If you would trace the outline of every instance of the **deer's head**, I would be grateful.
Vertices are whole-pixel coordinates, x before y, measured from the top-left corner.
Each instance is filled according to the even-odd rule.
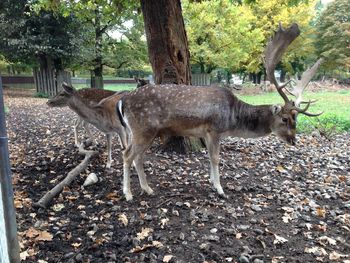
[[[271,110],[274,117],[272,121],[271,128],[272,132],[280,138],[290,144],[294,145],[296,141],[295,137],[296,133],[297,114],[302,114],[313,117],[321,115],[323,112],[315,114],[307,112],[310,105],[316,101],[310,101],[306,102],[302,100],[302,94],[309,82],[316,72],[317,69],[322,62],[320,58],[310,70],[305,71],[300,82],[297,82],[298,85],[293,88],[293,92],[289,91],[286,87],[291,81],[281,85],[277,81],[274,74],[275,69],[280,60],[282,55],[289,45],[300,33],[298,26],[294,24],[285,31],[280,24],[278,30],[265,48],[264,58],[263,58],[266,71],[267,77],[275,86],[278,92],[284,100],[284,105],[273,105]],[[283,89],[296,97],[295,101],[289,99]],[[299,107],[302,104],[307,104],[304,108]]]
[[[63,83],[62,86],[62,90],[58,93],[52,98],[47,101],[47,105],[50,107],[64,107],[68,105],[68,103],[69,99],[73,96],[76,91],[74,88],[74,87],[67,85],[69,84]]]

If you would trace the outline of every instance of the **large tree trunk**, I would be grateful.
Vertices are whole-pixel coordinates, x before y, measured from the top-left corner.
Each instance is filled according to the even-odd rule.
[[[191,75],[189,57],[188,43],[183,20],[180,0],[141,0],[141,5],[144,18],[145,28],[148,46],[149,56],[155,77],[155,83],[158,84],[164,83],[187,84],[191,84]]]
[[[180,0],[141,0],[141,5],[144,18],[145,30],[147,39],[149,56],[150,62],[152,66],[156,84],[172,83],[179,84],[184,84],[191,85],[190,57],[188,47],[188,43],[183,20]],[[188,140],[181,137],[173,137],[168,140],[164,149],[172,151],[185,152],[191,148],[191,144]]]

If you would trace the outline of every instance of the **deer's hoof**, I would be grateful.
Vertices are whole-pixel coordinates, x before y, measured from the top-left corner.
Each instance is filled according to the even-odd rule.
[[[131,201],[133,198],[132,194],[130,193],[125,193],[125,197],[127,201]]]
[[[142,189],[142,194],[144,192],[148,194],[149,195],[154,195],[154,191],[149,187],[145,187],[143,188]]]

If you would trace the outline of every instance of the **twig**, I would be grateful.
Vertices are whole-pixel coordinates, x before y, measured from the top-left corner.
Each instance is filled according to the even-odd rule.
[[[60,192],[61,193],[64,187],[70,185],[77,175],[79,175],[87,166],[91,158],[99,152],[95,151],[86,150],[83,148],[83,144],[82,143],[79,147],[79,154],[85,155],[85,157],[83,161],[67,174],[67,176],[59,183],[53,188],[46,193],[39,201],[33,204],[34,208],[35,207],[47,208],[49,203],[51,202],[53,198],[57,196]]]

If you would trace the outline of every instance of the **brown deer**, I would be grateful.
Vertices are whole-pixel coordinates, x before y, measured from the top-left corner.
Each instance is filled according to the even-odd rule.
[[[98,129],[106,134],[107,142],[107,150],[108,154],[106,167],[110,169],[112,161],[111,150],[112,137],[114,133],[118,133],[122,147],[125,148],[127,143],[126,140],[125,128],[120,124],[116,109],[117,102],[128,92],[125,91],[116,93],[111,91],[96,89],[87,89],[77,90],[65,83],[61,84],[63,89],[55,96],[49,100],[48,99],[47,105],[51,107],[62,107],[67,106],[72,110],[78,114],[79,118],[76,122],[74,133],[75,135],[75,142],[78,146],[77,133],[77,129],[83,121],[85,129],[88,123],[93,125]],[[92,138],[93,138],[89,129],[87,131]]]
[[[227,89],[215,87],[205,87],[167,84],[161,85],[146,85],[124,96],[118,103],[118,111],[123,125],[128,129],[129,143],[123,153],[124,168],[123,185],[123,192],[127,200],[132,200],[132,194],[130,188],[130,166],[134,162],[142,190],[149,194],[153,194],[153,190],[148,185],[143,166],[143,155],[156,137],[163,134],[171,135],[192,136],[204,138],[207,146],[210,160],[210,179],[219,194],[225,196],[219,177],[219,157],[220,139],[229,136],[233,136],[245,138],[253,138],[275,134],[284,141],[292,145],[296,143],[296,120],[299,113],[311,116],[317,115],[306,112],[311,102],[302,109],[296,106],[283,91],[284,86],[278,84],[273,73],[276,66],[286,48],[300,33],[298,26],[294,23],[289,29],[285,30],[280,26],[274,37],[269,43],[265,52],[265,64],[270,81],[275,84],[279,93],[285,101],[285,105],[262,105],[256,106],[248,104],[238,99]]]
[[[77,95],[85,100],[91,101],[91,102],[96,104],[98,103],[103,99],[110,96],[116,94],[114,93],[116,92],[107,90],[91,88],[85,88],[78,90],[76,94]],[[80,143],[78,139],[78,129],[80,129],[82,125],[90,138],[90,139],[94,141],[94,139],[89,127],[89,123],[84,121],[83,118],[79,117],[79,114],[74,124],[74,134],[75,144],[78,148]],[[64,107],[68,106],[68,97],[64,96],[60,96],[63,95],[59,93],[54,97],[48,100],[47,105],[50,107]]]

